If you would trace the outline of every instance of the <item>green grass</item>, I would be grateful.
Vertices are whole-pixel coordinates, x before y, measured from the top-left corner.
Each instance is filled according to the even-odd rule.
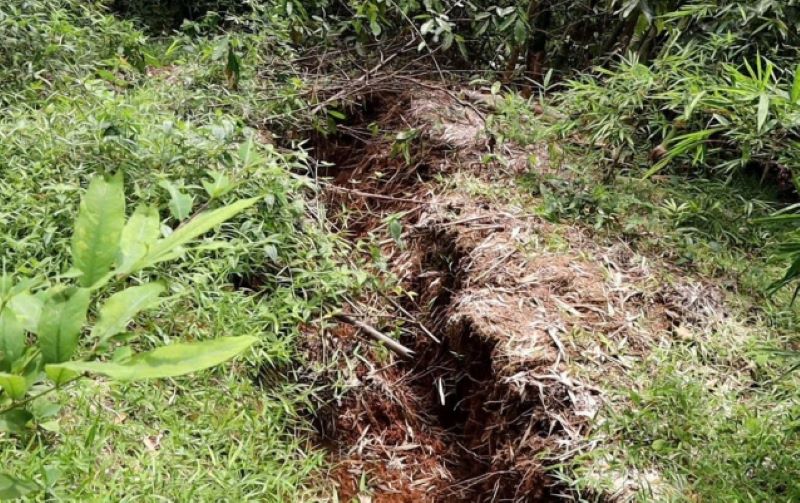
[[[41,431],[23,443],[5,439],[0,444],[6,461],[4,471],[44,482],[45,468],[59,475],[50,492],[58,500],[140,501],[155,498],[171,501],[286,501],[301,498],[312,474],[322,465],[322,453],[307,445],[296,411],[308,392],[297,386],[275,385],[265,388],[252,384],[250,373],[239,368],[180,380],[134,385],[123,385],[87,380],[75,390],[59,394],[58,400],[63,406],[57,423],[46,424],[50,432]]]
[[[147,202],[158,206],[165,229],[179,224],[169,210],[170,195],[159,183],[167,180],[193,198],[195,211],[258,195],[260,204],[222,226],[181,258],[132,279],[134,283],[153,276],[167,280],[168,297],[158,310],[137,317],[128,338],[140,350],[182,340],[200,340],[229,335],[255,335],[261,341],[246,358],[197,375],[173,380],[122,385],[95,379],[49,395],[36,404],[41,425],[20,436],[0,435],[0,455],[5,473],[36,480],[57,500],[292,501],[307,496],[324,456],[308,441],[309,423],[298,411],[314,409],[310,396],[316,390],[278,377],[257,385],[259,369],[285,369],[300,364],[296,344],[301,326],[321,316],[355,286],[354,276],[342,265],[347,246],[326,230],[325,223],[306,205],[313,188],[304,176],[306,156],[302,151],[281,151],[260,142],[254,128],[267,116],[290,116],[300,103],[296,96],[301,83],[292,77],[256,79],[265,55],[286,56],[277,29],[266,34],[254,31],[236,35],[199,27],[162,40],[150,40],[128,23],[105,14],[94,4],[74,1],[41,0],[0,6],[0,25],[17,38],[0,50],[0,61],[14,63],[27,51],[29,66],[25,72],[0,70],[0,103],[4,104],[0,125],[0,242],[3,246],[3,269],[20,275],[51,279],[68,271],[71,228],[83,189],[94,174],[124,171],[130,211],[135,204]],[[202,184],[215,172],[227,175],[236,187],[220,201],[210,200]],[[234,48],[241,67],[236,87],[224,73],[228,47]]]
[[[612,404],[604,413],[604,422],[596,435],[602,446],[573,461],[573,483],[595,490],[613,490],[624,477],[646,487],[638,496],[642,500],[658,499],[682,501],[793,501],[800,497],[800,468],[796,455],[800,446],[800,401],[796,392],[800,379],[796,374],[785,375],[786,364],[763,350],[767,347],[780,345],[786,341],[769,340],[777,336],[763,326],[747,327],[731,323],[712,333],[695,333],[690,341],[673,343],[652,353],[629,374],[630,387],[616,389],[612,394]],[[658,475],[646,480],[646,473]]]
[[[579,362],[573,370],[605,388],[607,404],[600,412],[583,453],[567,463],[553,468],[558,477],[588,500],[600,494],[620,494],[641,501],[791,501],[800,500],[800,400],[797,393],[800,375],[789,371],[797,359],[780,357],[773,350],[797,349],[798,306],[792,306],[789,288],[771,297],[765,293],[771,283],[782,276],[787,262],[772,256],[775,244],[794,234],[794,228],[762,225],[757,220],[786,205],[773,186],[742,171],[724,180],[710,175],[667,174],[645,181],[640,176],[648,168],[645,154],[615,167],[601,149],[593,148],[583,140],[592,134],[566,119],[535,115],[512,94],[494,119],[495,135],[523,144],[549,144],[551,174],[532,171],[518,178],[516,191],[531,197],[523,206],[555,224],[555,235],[562,226],[584,226],[601,244],[623,239],[640,254],[679,267],[659,280],[672,281],[684,276],[714,284],[726,294],[719,320],[704,328],[684,329],[683,337],[666,334],[649,352],[620,355],[633,364],[622,373],[581,367]],[[572,334],[574,344],[582,348],[598,334]],[[515,199],[508,187],[499,187],[494,197]],[[649,146],[639,147],[646,154]]]
[[[310,425],[300,412],[315,407],[314,388],[277,377],[259,385],[258,372],[302,365],[296,347],[302,325],[315,321],[367,278],[342,266],[348,246],[328,232],[322,216],[307,206],[311,190],[303,151],[285,151],[259,141],[254,128],[292,119],[305,104],[299,97],[304,85],[289,66],[288,27],[265,11],[252,18],[229,20],[224,33],[220,16],[187,23],[181,32],[156,40],[104,12],[97,3],[74,0],[12,0],[0,6],[0,29],[7,41],[0,49],[0,240],[4,270],[50,280],[68,272],[71,227],[85,183],[95,174],[124,171],[129,201],[157,204],[166,229],[178,225],[162,182],[168,181],[193,198],[194,209],[260,196],[259,206],[224,225],[181,259],[151,273],[168,281],[169,297],[157,311],[137,317],[128,337],[141,350],[180,340],[200,340],[229,335],[257,335],[261,341],[248,357],[192,377],[122,385],[95,378],[37,400],[38,427],[20,435],[0,434],[1,471],[40,483],[39,500],[295,501],[312,498],[325,456],[309,442]],[[585,453],[561,469],[564,480],[585,495],[615,490],[624,479],[639,483],[641,500],[763,501],[800,499],[798,374],[785,372],[794,364],[764,350],[797,347],[798,309],[788,304],[789,291],[770,299],[763,293],[786,265],[770,258],[769,246],[794,231],[755,224],[781,204],[774,191],[741,172],[726,182],[704,173],[639,180],[650,145],[638,145],[629,118],[613,116],[614,109],[636,110],[651,77],[643,72],[632,81],[616,79],[623,90],[594,108],[593,85],[581,87],[584,117],[536,116],[520,98],[511,94],[493,119],[495,135],[524,144],[545,142],[554,176],[531,173],[517,180],[517,192],[455,177],[473,196],[511,199],[553,223],[585,226],[599,240],[625,239],[641,253],[680,266],[683,274],[704,278],[726,290],[730,316],[708,330],[665,342],[634,362],[625,374],[602,383],[609,398]],[[237,184],[221,201],[209,200],[202,183],[222,172]],[[557,227],[540,241],[553,250],[570,246]],[[630,155],[614,159],[598,141],[622,144]],[[610,120],[600,135],[582,129],[589,120]]]

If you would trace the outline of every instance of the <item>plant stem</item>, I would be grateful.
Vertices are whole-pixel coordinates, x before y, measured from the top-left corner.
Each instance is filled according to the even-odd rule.
[[[8,406],[0,410],[0,415],[15,409],[22,407],[35,400],[52,392],[57,390],[62,389],[78,380],[82,376],[77,376],[65,382],[63,385],[51,387],[37,394],[28,397],[21,401],[15,402]]]

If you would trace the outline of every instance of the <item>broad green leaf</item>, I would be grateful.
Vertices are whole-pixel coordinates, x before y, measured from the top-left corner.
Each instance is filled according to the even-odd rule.
[[[376,19],[371,19],[369,22],[370,27],[372,34],[376,37],[378,37],[381,33],[382,29],[380,24],[378,23]]]
[[[90,300],[90,291],[86,288],[80,288],[70,292],[59,292],[53,295],[45,302],[42,315],[38,329],[39,344],[45,363],[57,363],[69,359],[77,348],[80,331],[86,320],[86,316]]]
[[[14,279],[5,273],[0,278],[0,297],[9,298],[24,292],[27,292],[42,281],[34,278],[24,278],[20,279],[15,282]]]
[[[758,108],[757,113],[757,126],[758,132],[762,130],[768,116],[769,110],[769,97],[765,94],[761,94],[759,100]]]
[[[239,336],[237,337],[222,337],[212,340],[194,343],[178,343],[156,349],[152,351],[138,354],[123,362],[73,361],[47,366],[48,370],[65,369],[77,372],[87,372],[105,375],[113,379],[125,381],[179,376],[205,369],[222,363],[242,353],[258,340],[254,336]]]
[[[169,192],[170,196],[169,208],[174,218],[180,221],[185,220],[191,213],[194,201],[193,197],[180,191],[176,186],[167,180],[163,180],[158,184],[163,188]]]
[[[160,283],[152,283],[139,286],[131,287],[116,293],[109,298],[99,310],[98,320],[92,330],[91,335],[94,340],[100,343],[105,342],[111,337],[123,331],[136,314],[159,303],[159,297],[166,287]]]
[[[42,299],[27,292],[23,292],[12,297],[9,301],[7,305],[14,313],[25,330],[36,333],[42,310],[43,304]]]
[[[103,177],[95,177],[91,182],[81,203],[72,240],[72,253],[75,267],[83,273],[79,280],[82,287],[90,287],[108,273],[117,257],[121,233],[124,225],[125,209],[122,174],[121,172],[107,180]]]
[[[218,42],[214,47],[212,54],[212,60],[217,61],[227,54],[228,49],[229,45],[229,40],[226,36]]]
[[[255,204],[260,199],[256,197],[238,201],[230,205],[214,210],[201,213],[179,227],[171,234],[155,243],[147,255],[138,261],[132,268],[132,272],[174,257],[174,250],[228,220],[237,214]]]
[[[60,412],[62,408],[60,404],[56,402],[48,400],[44,398],[40,398],[33,401],[30,405],[29,410],[37,421],[36,422],[56,416]]]
[[[4,372],[0,372],[0,388],[13,399],[16,400],[22,399],[25,395],[28,389],[28,383],[25,377],[17,375],[9,374]]]
[[[403,231],[402,223],[395,217],[391,217],[388,223],[388,229],[391,237],[396,243],[400,244]]]
[[[0,473],[0,500],[13,500],[21,498],[39,489],[39,486],[32,481],[21,479],[5,473]]]
[[[525,21],[521,18],[517,18],[517,19],[514,25],[514,39],[516,43],[520,44],[524,43],[527,37],[527,27]]]
[[[45,487],[50,488],[54,487],[57,482],[61,479],[63,475],[62,470],[58,466],[50,465],[46,465],[42,467],[41,472],[43,476],[43,482]]]
[[[45,372],[47,376],[52,382],[58,386],[60,386],[66,383],[76,377],[79,373],[63,368],[57,368],[51,365],[47,365],[45,368]]]
[[[9,370],[12,362],[16,360],[24,353],[26,338],[23,326],[14,312],[7,304],[0,312],[0,370]]]
[[[1,414],[0,415],[0,432],[19,433],[25,431],[25,425],[34,417],[31,413],[21,408],[15,408]]]
[[[160,236],[160,221],[158,211],[154,206],[143,205],[136,208],[123,229],[120,240],[118,267],[116,272],[120,274],[126,274],[137,261],[146,255],[149,249]]]

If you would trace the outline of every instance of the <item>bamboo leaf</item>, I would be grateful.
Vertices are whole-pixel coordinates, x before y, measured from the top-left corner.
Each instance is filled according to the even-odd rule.
[[[659,161],[644,174],[643,178],[647,179],[665,167],[677,157],[700,147],[714,134],[722,130],[722,128],[710,128],[689,133],[674,137],[671,141],[666,156]]]
[[[108,180],[102,177],[95,177],[91,182],[81,203],[72,240],[72,254],[75,267],[83,273],[79,280],[82,287],[91,287],[108,273],[117,257],[121,232],[124,226],[125,208],[122,174],[120,172]]]
[[[94,340],[102,344],[110,338],[123,331],[136,314],[159,303],[159,297],[166,287],[160,283],[152,283],[139,286],[130,287],[111,296],[100,309],[98,320],[92,330],[91,335]]]
[[[49,371],[64,369],[76,372],[86,372],[104,375],[117,380],[128,381],[180,376],[218,365],[242,353],[258,340],[255,336],[241,336],[237,337],[222,337],[212,340],[194,343],[178,343],[135,355],[128,360],[123,362],[73,361],[46,366]]]
[[[791,103],[796,105],[800,99],[800,64],[798,64],[795,70],[794,79],[790,95]]]
[[[47,314],[41,318],[38,329],[39,344],[45,363],[55,363],[65,361],[72,356],[78,344],[78,338],[82,327],[85,322],[90,299],[90,290],[86,288],[80,288],[70,292],[60,292],[53,295],[45,302],[43,311]]]
[[[782,288],[800,277],[800,257],[794,257],[794,259],[782,278],[772,283],[767,287],[767,291],[771,294],[773,294]]]
[[[791,214],[777,214],[766,217],[752,219],[752,223],[776,223],[791,222],[800,220],[800,214],[793,213]]]
[[[758,108],[757,113],[757,127],[758,131],[762,131],[765,123],[767,119],[769,111],[769,97],[765,94],[761,94],[759,100]]]
[[[260,199],[256,197],[238,201],[230,205],[214,210],[201,213],[178,228],[167,237],[156,242],[145,257],[136,262],[131,269],[132,272],[174,257],[174,250],[228,220],[237,214],[255,204]]]

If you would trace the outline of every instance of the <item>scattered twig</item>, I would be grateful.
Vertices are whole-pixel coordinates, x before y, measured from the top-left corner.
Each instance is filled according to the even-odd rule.
[[[379,294],[385,298],[388,301],[396,308],[408,317],[408,319],[418,326],[419,328],[435,342],[440,345],[441,340],[437,337],[422,323],[418,320],[398,303],[388,295],[385,292],[379,291]]]
[[[436,91],[440,91],[445,93],[462,106],[470,108],[485,124],[486,120],[486,115],[472,103],[459,98],[455,93],[443,86],[426,82],[416,78],[398,74],[394,76],[395,79],[408,81],[425,88]]]
[[[371,76],[378,72],[381,68],[393,60],[399,53],[394,53],[381,61],[370,70],[358,78],[353,80],[352,83],[362,83],[366,84]],[[319,104],[311,110],[311,115],[316,115],[320,110],[333,103],[347,96],[349,89],[344,88],[329,98]]]
[[[356,189],[352,189],[331,184],[324,182],[320,182],[331,190],[349,193],[359,196],[368,198],[386,200],[390,201],[411,203],[421,205],[442,204],[430,201],[421,201],[416,199],[406,198],[401,198],[397,197],[365,192]]]
[[[406,358],[411,358],[415,352],[382,333],[373,327],[361,321],[355,319],[345,314],[339,314],[334,316],[341,321],[357,327],[372,338],[382,343],[391,350],[400,356]]]

